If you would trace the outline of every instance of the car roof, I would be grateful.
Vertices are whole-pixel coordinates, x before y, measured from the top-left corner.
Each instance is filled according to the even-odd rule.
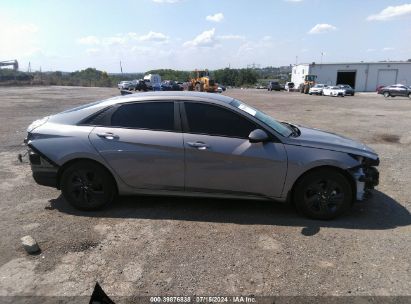
[[[110,98],[102,101],[99,105],[103,106],[112,105],[123,103],[136,102],[150,100],[185,100],[189,99],[194,100],[206,100],[212,103],[223,103],[227,104],[234,100],[233,98],[224,95],[211,93],[194,92],[182,91],[164,91],[160,92],[156,91],[155,92],[135,93],[127,95]]]
[[[171,91],[167,91],[165,92],[156,92],[136,93],[123,96],[114,97],[108,99],[87,104],[50,116],[49,121],[52,122],[67,124],[74,124],[104,108],[119,104],[144,101],[170,101],[181,100],[204,101],[211,103],[223,105],[227,105],[235,99],[219,94],[210,93]]]

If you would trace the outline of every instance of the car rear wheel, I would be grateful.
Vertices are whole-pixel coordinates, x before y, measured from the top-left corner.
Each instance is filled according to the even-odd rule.
[[[310,218],[326,220],[335,218],[344,213],[350,208],[353,197],[352,187],[346,177],[337,171],[330,169],[321,169],[307,173],[301,178],[295,186],[293,198],[298,211],[306,216]]]
[[[102,166],[89,161],[79,161],[66,168],[62,174],[61,181],[61,187],[64,198],[73,206],[78,209],[88,211],[101,209],[106,206],[114,200],[116,192],[115,182],[109,172]]]
[[[388,92],[384,92],[383,96],[386,98],[390,97],[390,93]]]

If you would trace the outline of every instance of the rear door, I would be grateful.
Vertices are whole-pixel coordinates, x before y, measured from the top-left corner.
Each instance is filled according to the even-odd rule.
[[[408,89],[407,87],[403,85],[399,85],[398,88],[398,95],[401,96],[408,96]]]
[[[277,142],[255,143],[249,143],[248,136],[250,132],[261,127],[252,121],[236,112],[221,106],[213,104],[194,102],[185,102],[182,111],[184,130],[184,141],[186,157],[185,176],[186,191],[211,192],[226,194],[236,194],[255,195],[269,197],[280,197],[281,195],[287,168],[287,159],[285,150],[282,143]]]
[[[124,104],[113,110],[109,117],[105,119],[105,126],[96,126],[90,134],[90,140],[93,145],[111,167],[125,183],[132,187],[144,189],[175,190],[184,190],[184,154],[183,139],[179,124],[179,114],[173,101],[149,101]]]

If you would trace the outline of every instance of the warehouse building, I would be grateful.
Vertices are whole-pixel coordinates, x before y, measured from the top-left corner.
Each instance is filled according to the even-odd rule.
[[[378,86],[382,86],[397,84],[411,85],[411,62],[372,62],[368,63],[363,62],[359,63],[334,63],[318,64],[314,63],[310,64],[298,64],[293,67],[291,81],[294,82],[296,87],[303,83],[306,75],[317,75],[316,82],[329,85],[344,84],[349,84],[358,91],[369,92],[375,91]]]

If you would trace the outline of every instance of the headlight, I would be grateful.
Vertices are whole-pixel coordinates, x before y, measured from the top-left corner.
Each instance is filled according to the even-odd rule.
[[[349,154],[350,156],[360,162],[362,166],[368,167],[379,166],[380,161],[379,158],[375,159],[370,158],[353,154]]]
[[[36,128],[42,125],[47,122],[47,121],[49,117],[48,115],[47,117],[45,117],[41,119],[37,120],[33,122],[28,126],[27,131],[29,133],[35,129]]]

